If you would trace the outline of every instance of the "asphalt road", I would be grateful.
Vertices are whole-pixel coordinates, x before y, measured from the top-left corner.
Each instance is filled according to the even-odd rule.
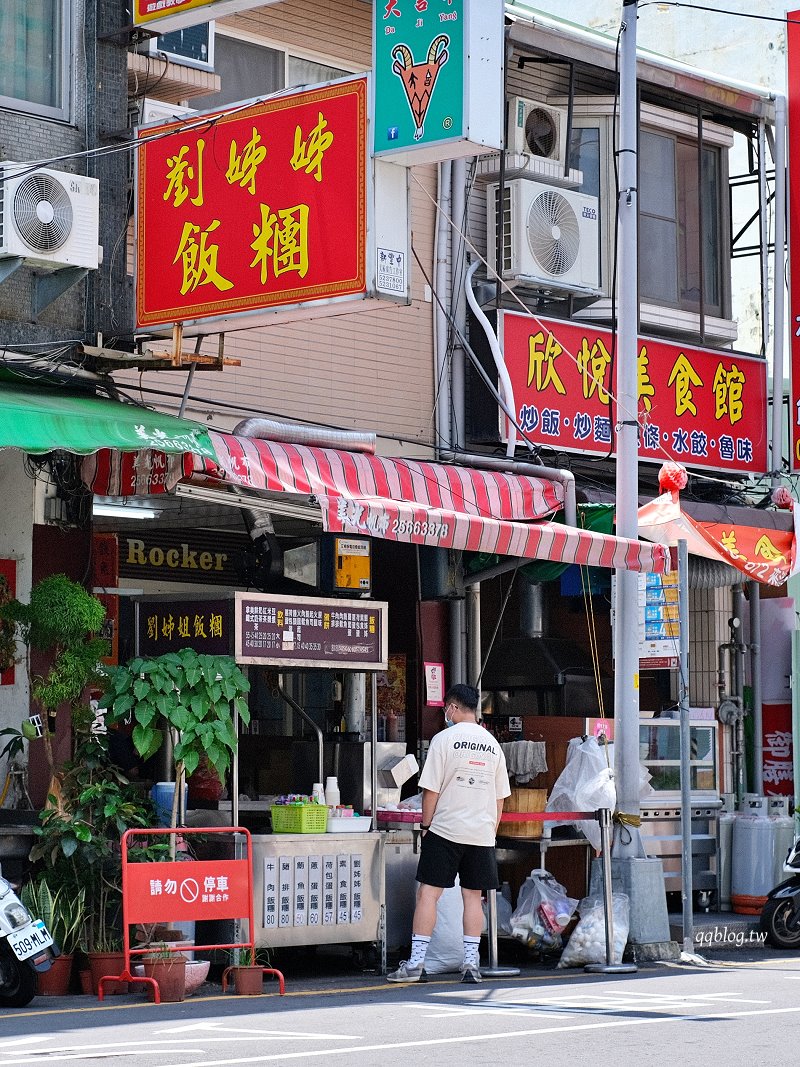
[[[648,965],[632,975],[607,976],[529,967],[519,976],[466,987],[444,975],[423,985],[393,986],[378,977],[345,975],[288,981],[286,997],[271,991],[262,997],[222,996],[218,986],[206,985],[213,995],[196,996],[176,1005],[149,1005],[139,996],[109,997],[102,1005],[86,997],[38,998],[28,1008],[4,1011],[0,1017],[0,1066],[9,1067],[26,1064],[129,1064],[135,1067],[220,1067],[231,1064],[341,1064],[354,1067],[404,1067],[415,1065],[572,1065],[581,1060],[621,1067],[672,1064],[734,1067],[759,1063],[796,1066],[800,1024],[800,958],[760,948],[708,953],[709,965]]]

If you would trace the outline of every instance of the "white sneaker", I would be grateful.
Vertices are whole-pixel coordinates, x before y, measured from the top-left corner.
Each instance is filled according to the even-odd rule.
[[[386,976],[388,981],[399,983],[427,982],[427,976],[424,967],[424,961],[412,966],[406,961],[402,961],[396,971],[390,973]]]
[[[478,966],[470,965],[464,965],[461,969],[461,983],[476,984],[482,982],[482,976]]]

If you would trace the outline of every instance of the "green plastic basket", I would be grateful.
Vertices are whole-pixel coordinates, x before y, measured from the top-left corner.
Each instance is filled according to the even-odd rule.
[[[301,805],[271,805],[272,823],[273,833],[326,833],[328,809],[325,805],[316,804]]]

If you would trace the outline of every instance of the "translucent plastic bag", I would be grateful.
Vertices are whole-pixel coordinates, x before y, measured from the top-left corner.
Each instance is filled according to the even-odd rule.
[[[568,924],[578,903],[576,899],[569,897],[564,887],[547,870],[539,869],[531,872],[519,892],[517,908],[511,916],[511,936],[529,947],[538,949],[561,948],[561,932]]]
[[[425,971],[430,974],[453,972],[460,970],[464,960],[463,937],[463,902],[459,880],[457,878],[454,886],[443,890],[438,902],[436,924],[425,956]]]
[[[609,766],[606,753],[594,737],[574,738],[569,742],[565,767],[554,785],[545,810],[549,812],[566,811],[594,811],[600,808],[614,809],[616,805],[616,792],[613,770]],[[574,822],[597,851],[600,847],[601,841],[599,824],[593,820]]]
[[[602,898],[584,898],[579,905],[580,919],[571,936],[556,967],[560,968],[584,966],[593,963],[606,963],[606,937],[604,904]],[[613,897],[613,910],[614,943],[612,949],[612,963],[621,963],[629,932],[629,899],[627,895],[617,892]]]

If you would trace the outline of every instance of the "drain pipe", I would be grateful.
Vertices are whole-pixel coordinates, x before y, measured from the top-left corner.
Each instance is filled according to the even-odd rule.
[[[500,385],[500,390],[507,414],[515,415],[515,410],[513,389],[509,373],[505,364],[497,336],[485,314],[478,303],[472,288],[472,279],[479,265],[477,259],[471,266],[465,278],[464,288],[470,307],[485,333],[494,359]],[[506,453],[509,458],[513,457],[516,448],[517,438],[517,429],[513,421],[509,417],[508,422],[508,437]]]
[[[447,293],[448,244],[449,238],[448,219],[451,213],[451,161],[445,161],[439,164],[439,204],[441,209],[438,213],[434,239],[434,254],[435,272],[433,300],[434,347],[434,393],[436,408],[437,449],[452,446],[451,416],[452,412],[450,370],[447,354],[448,330],[447,316],[442,304],[442,296]]]
[[[771,485],[776,487],[782,484],[782,462],[784,383],[784,293],[786,194],[786,152],[787,102],[785,96],[775,94],[775,172],[774,185],[775,207],[773,322],[773,376],[771,454]]]
[[[466,250],[462,230],[466,208],[466,163],[464,159],[457,159],[452,161],[451,182],[452,187],[451,202],[451,218],[454,224],[451,230],[451,253],[450,262],[453,275],[453,303],[450,309],[453,340],[451,360],[451,399],[453,420],[451,443],[454,448],[463,447],[466,437],[466,406],[465,402],[466,358],[463,340],[466,334],[466,308],[460,279],[464,270]],[[472,290],[467,279],[466,290]]]
[[[564,503],[565,521],[568,526],[577,527],[577,513],[576,486],[574,474],[570,470],[541,466],[533,463],[521,462],[476,454],[457,454],[453,452],[443,452],[440,457],[443,461],[460,464],[480,469],[492,470],[541,478],[561,484],[564,490]]]

